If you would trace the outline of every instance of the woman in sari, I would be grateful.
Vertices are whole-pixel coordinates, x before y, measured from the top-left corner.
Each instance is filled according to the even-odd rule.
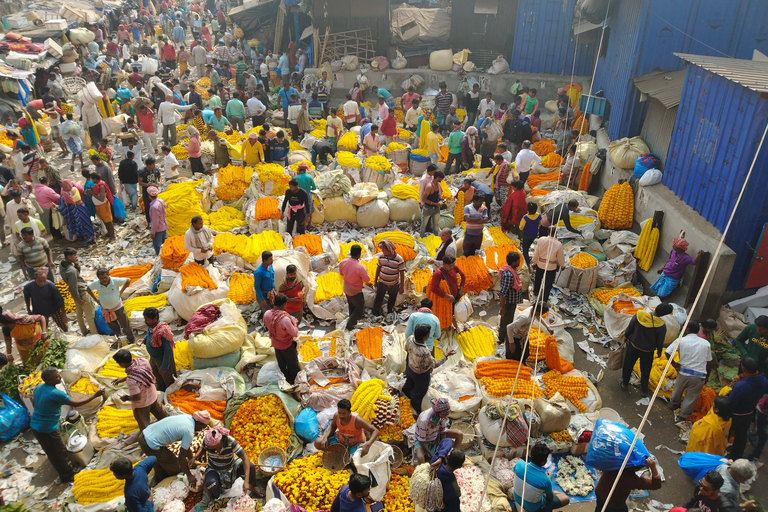
[[[40,315],[33,315],[19,314],[9,311],[4,311],[0,306],[0,325],[1,325],[6,348],[6,353],[9,362],[13,362],[12,349],[12,341],[16,340],[16,345],[22,364],[26,365],[30,353],[36,342],[41,339],[47,340],[47,323],[45,317]],[[43,353],[39,355],[42,357]]]
[[[205,39],[207,44],[206,45],[208,51],[211,51],[212,47],[212,42],[211,33],[209,28],[205,22],[203,22],[201,28],[200,33]]]
[[[466,281],[466,275],[457,267],[453,256],[447,255],[443,257],[441,267],[433,273],[430,283],[427,288],[427,297],[434,302],[432,310],[440,321],[440,328],[444,329],[452,325],[455,327],[453,315],[453,307],[463,294]],[[461,282],[458,281],[461,276]]]
[[[349,93],[352,97],[352,100],[358,103],[358,106],[363,100],[363,94],[360,88],[360,84],[356,81],[353,86],[349,91]]]
[[[92,199],[92,195],[88,192],[94,188],[94,183],[91,179],[91,172],[87,169],[83,169],[81,174],[86,180],[82,192],[84,199],[85,204],[90,216],[92,217],[96,217],[96,211],[95,206]]]
[[[113,241],[115,237],[113,219],[111,211],[111,206],[113,202],[113,196],[111,191],[107,184],[102,181],[99,173],[93,172],[90,177],[94,184],[92,190],[86,190],[86,194],[92,196],[93,201],[96,211],[97,216],[104,222],[107,232],[107,236]]]
[[[70,180],[64,180],[62,186],[62,190],[59,209],[66,222],[71,239],[78,239],[82,245],[87,244],[94,240],[95,234],[89,212],[83,201],[84,194],[78,189],[76,184]]]

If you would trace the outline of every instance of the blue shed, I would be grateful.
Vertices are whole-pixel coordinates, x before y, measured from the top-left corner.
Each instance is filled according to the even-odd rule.
[[[689,63],[666,163],[663,180],[665,185],[721,232],[725,229],[753,160],[757,157],[750,181],[724,241],[737,255],[728,285],[729,291],[768,284],[763,254],[768,244],[768,237],[762,237],[768,218],[768,200],[766,196],[768,177],[768,145],[760,145],[768,122],[768,62],[685,54],[675,54]]]
[[[542,73],[564,75],[587,76],[591,76],[598,44],[594,34],[574,36],[572,28],[576,0],[518,0],[518,4],[510,64],[512,69],[528,73]]]
[[[714,56],[750,59],[755,49],[768,54],[768,18],[765,14],[765,0],[735,0],[729,3],[718,0],[636,0],[619,2],[612,10],[608,19],[603,54],[598,60],[594,84],[594,91],[602,90],[611,104],[608,132],[611,139],[639,135],[647,104],[640,103],[640,92],[631,84],[634,78],[659,70],[672,71],[682,69],[685,64],[673,54],[679,52]]]

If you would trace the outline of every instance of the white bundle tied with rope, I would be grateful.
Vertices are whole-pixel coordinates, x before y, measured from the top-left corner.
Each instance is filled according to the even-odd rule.
[[[436,477],[436,470],[432,469],[431,474],[431,480],[427,486],[425,498],[425,508],[427,512],[435,512],[444,509],[443,498],[443,488],[441,480]]]

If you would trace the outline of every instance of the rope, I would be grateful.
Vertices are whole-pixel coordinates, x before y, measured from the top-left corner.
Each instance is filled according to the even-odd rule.
[[[767,124],[758,147],[753,158],[750,168],[746,176],[738,197],[731,214],[720,239],[711,262],[703,279],[702,284],[690,309],[685,322],[681,327],[680,332],[685,333],[689,323],[704,291],[704,286],[708,281],[718,259],[718,256],[724,244],[725,238],[729,230],[744,194],[755,166],[756,161],[760,152],[768,132],[768,124]],[[616,478],[606,499],[601,512],[605,512],[612,496],[635,446],[641,432],[644,427],[654,402],[663,384],[663,379],[660,379],[656,387],[645,412],[638,427],[634,438],[623,461]],[[673,361],[673,358],[669,358],[661,375],[665,375]],[[677,350],[681,337],[678,337],[673,344],[673,353]]]

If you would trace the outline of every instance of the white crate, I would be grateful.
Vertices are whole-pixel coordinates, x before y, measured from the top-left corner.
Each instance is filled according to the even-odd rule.
[[[45,21],[46,27],[50,29],[64,30],[67,28],[68,24],[67,20],[63,19],[56,19],[50,20]]]
[[[19,29],[28,26],[28,20],[22,16],[23,17],[10,18],[6,18],[9,28],[14,29]]]

